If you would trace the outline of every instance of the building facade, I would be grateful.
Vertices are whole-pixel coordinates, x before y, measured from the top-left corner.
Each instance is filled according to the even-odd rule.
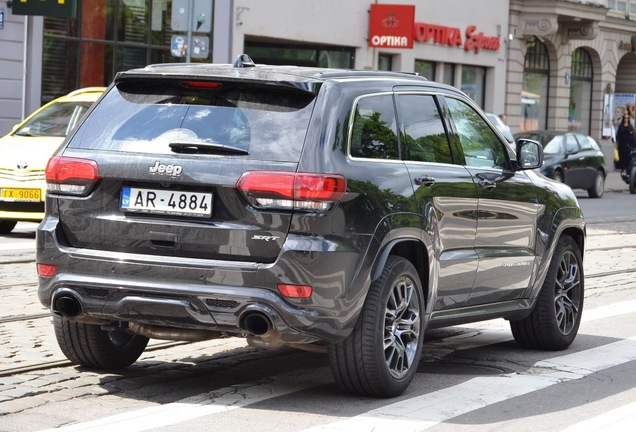
[[[513,132],[538,128],[579,129],[599,139],[612,129],[603,127],[613,115],[615,99],[628,108],[629,95],[636,92],[632,71],[636,66],[633,37],[636,33],[636,0],[449,0],[441,3],[427,0],[346,0],[215,0],[77,0],[75,17],[17,15],[4,1],[0,1],[3,18],[0,39],[0,134],[45,102],[79,87],[109,84],[118,71],[153,63],[194,61],[199,62],[230,63],[241,53],[248,53],[257,63],[290,64],[362,69],[384,69],[419,73],[430,79],[451,84],[463,90],[487,111],[506,114]],[[186,57],[176,46],[189,41],[192,48]],[[179,12],[191,25],[186,32]],[[194,2],[197,9],[183,15]]]

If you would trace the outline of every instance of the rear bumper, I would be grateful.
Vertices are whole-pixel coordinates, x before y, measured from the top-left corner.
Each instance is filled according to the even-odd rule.
[[[360,274],[357,270],[361,253],[339,245],[343,252],[334,252],[333,244],[329,247],[314,244],[319,238],[296,240],[292,237],[286,244],[278,260],[271,264],[186,259],[161,256],[146,256],[61,247],[55,235],[56,220],[47,218],[40,226],[37,233],[37,262],[56,265],[58,272],[51,278],[40,277],[38,293],[40,302],[55,313],[61,314],[57,300],[63,297],[76,301],[80,313],[66,318],[89,322],[129,322],[170,328],[220,331],[230,333],[245,333],[244,318],[253,312],[265,316],[271,321],[272,328],[285,342],[302,343],[317,341],[337,342],[351,332],[364,299],[362,294],[364,283],[353,282],[353,275]],[[315,288],[310,299],[291,299],[283,297],[276,288],[279,283],[308,284]]]

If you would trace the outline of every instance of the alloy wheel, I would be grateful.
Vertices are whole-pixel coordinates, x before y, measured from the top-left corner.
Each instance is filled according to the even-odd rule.
[[[419,303],[419,294],[415,284],[409,277],[403,276],[396,280],[388,297],[385,313],[384,348],[385,359],[389,370],[392,376],[399,379],[408,373],[411,368],[415,366],[413,361],[416,357],[421,328],[421,313],[418,307]]]

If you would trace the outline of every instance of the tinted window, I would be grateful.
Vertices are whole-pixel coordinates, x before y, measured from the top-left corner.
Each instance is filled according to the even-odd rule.
[[[578,140],[581,150],[586,151],[593,150],[593,146],[589,139],[584,135],[580,134],[577,134],[576,136]]]
[[[464,102],[454,99],[448,98],[447,102],[464,154],[467,166],[473,166],[499,168],[507,168],[507,161],[503,144],[494,132],[478,113],[471,107]]]
[[[360,98],[355,106],[351,135],[351,155],[355,157],[379,159],[398,159],[399,154],[398,149],[397,129],[392,95],[375,95]]]
[[[563,136],[555,136],[546,144],[542,142],[544,145],[544,154],[563,154],[564,152],[562,142],[563,144]]]
[[[429,95],[399,95],[397,99],[402,131],[402,147],[405,153],[404,158],[413,161],[447,163],[452,163],[451,153],[445,130],[434,97]]]
[[[250,157],[265,160],[298,161],[311,115],[313,96],[300,92],[281,92],[274,90],[244,86],[239,88],[222,82],[218,88],[188,88],[171,84],[152,84],[144,85],[136,84],[122,84],[108,92],[98,107],[88,119],[79,134],[75,136],[69,146],[89,149],[149,153],[171,153],[170,144],[177,142],[210,143],[246,149]]]
[[[569,154],[578,153],[579,149],[578,143],[575,136],[571,134],[567,134],[569,135],[566,135],[566,153]]]

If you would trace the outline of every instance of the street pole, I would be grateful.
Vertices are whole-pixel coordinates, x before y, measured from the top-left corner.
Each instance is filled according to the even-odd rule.
[[[189,63],[191,62],[192,34],[193,10],[193,6],[194,0],[188,0],[188,7],[187,30],[187,41],[186,58],[186,62]]]

